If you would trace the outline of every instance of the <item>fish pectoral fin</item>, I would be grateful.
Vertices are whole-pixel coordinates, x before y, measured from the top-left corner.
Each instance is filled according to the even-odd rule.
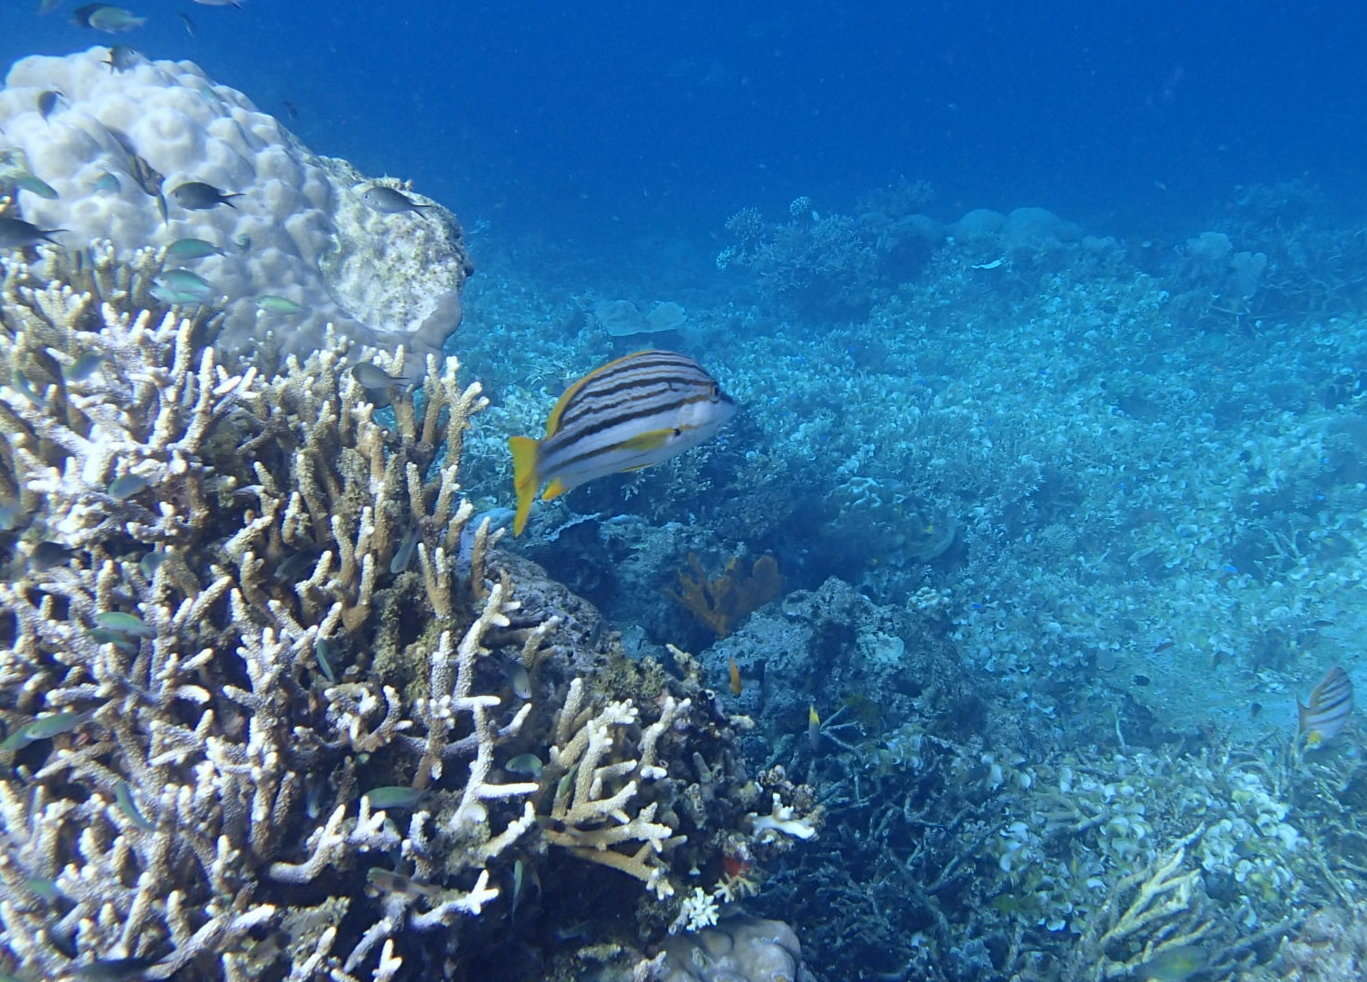
[[[647,451],[661,448],[676,431],[671,428],[662,428],[641,433],[622,442],[619,446],[623,449],[638,451]]]
[[[542,495],[542,500],[547,501],[551,501],[567,492],[570,489],[564,482],[557,478],[550,482]]]

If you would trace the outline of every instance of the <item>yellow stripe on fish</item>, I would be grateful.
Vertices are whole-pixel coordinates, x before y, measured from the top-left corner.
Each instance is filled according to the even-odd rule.
[[[659,350],[647,350],[628,355],[598,367],[570,385],[552,409],[542,440],[522,436],[510,438],[517,506],[513,528],[515,536],[523,532],[538,490],[546,483],[542,499],[549,501],[597,477],[644,468],[664,461],[711,438],[734,415],[736,406],[709,374],[694,360],[682,354]]]

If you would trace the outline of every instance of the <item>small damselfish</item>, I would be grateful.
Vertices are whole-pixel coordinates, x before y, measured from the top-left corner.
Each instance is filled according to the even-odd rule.
[[[541,499],[549,501],[582,484],[602,476],[640,469],[665,461],[709,439],[727,423],[737,410],[734,402],[696,361],[682,354],[659,350],[645,350],[611,361],[577,380],[564,392],[548,417],[545,436],[540,441],[524,436],[510,438],[517,503],[512,531],[519,536],[525,527],[539,487],[547,485]]]

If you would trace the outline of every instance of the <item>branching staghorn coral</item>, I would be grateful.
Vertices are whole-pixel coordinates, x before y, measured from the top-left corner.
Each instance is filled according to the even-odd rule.
[[[1183,869],[1186,846],[1201,835],[1199,830],[1178,843],[1146,869],[1124,876],[1114,885],[1107,899],[1089,920],[1072,956],[1074,972],[1065,974],[1068,978],[1103,980],[1133,976],[1139,967],[1167,950],[1198,943],[1210,932],[1211,924],[1202,916],[1199,871]],[[1129,953],[1127,957],[1118,957],[1121,951]]]
[[[654,821],[659,803],[641,804],[637,797],[641,785],[668,776],[656,755],[658,741],[677,716],[688,711],[691,702],[665,695],[658,719],[646,727],[639,744],[639,757],[625,757],[620,738],[620,729],[638,722],[638,708],[627,702],[612,702],[595,713],[584,705],[584,680],[575,678],[556,722],[556,745],[551,748],[550,777],[556,781],[545,837],[551,844],[564,847],[579,858],[615,868],[642,881],[660,900],[675,892],[659,855],[682,841],[670,826]],[[629,851],[613,848],[625,845]]]
[[[5,833],[0,868],[9,899],[0,902],[8,956],[26,969],[55,975],[103,959],[135,956],[156,962],[149,974],[165,976],[191,964],[207,976],[246,977],[243,959],[280,907],[263,899],[274,882],[311,885],[327,870],[351,868],[365,851],[445,852],[442,902],[406,918],[419,926],[478,911],[496,895],[483,866],[531,826],[530,813],[503,823],[482,812],[482,801],[529,795],[536,785],[498,784],[489,778],[495,742],[515,733],[529,706],[497,725],[488,720],[500,699],[473,691],[482,636],[516,606],[505,583],[471,591],[446,557],[470,513],[455,505],[456,457],[435,468],[482,404],[477,386],[457,388],[455,359],[431,360],[422,415],[405,396],[390,434],[374,418],[337,342],[265,381],[251,368],[231,375],[197,338],[203,322],[171,312],[122,311],[15,265],[6,267],[0,321],[6,386],[0,389],[3,487],[20,529],[0,598],[4,613],[0,703],[11,767],[0,781]],[[401,524],[430,556],[424,579],[446,609],[412,645],[428,648],[428,691],[451,693],[419,704],[361,673],[329,685],[325,644],[340,652],[353,634],[367,634],[376,591],[396,577]],[[406,834],[359,797],[356,772],[364,754],[407,749],[410,733],[446,767],[447,784],[432,793],[461,801],[429,831],[419,811]],[[391,930],[388,912],[341,960],[326,944],[310,951],[314,964],[349,974]],[[387,977],[402,963],[389,945],[375,977]],[[72,719],[30,740],[31,722]],[[447,708],[440,720],[419,710],[430,702]],[[482,569],[488,532],[474,550]]]
[[[138,276],[96,249],[76,267],[43,246],[44,267],[5,264],[0,282],[0,534],[0,876],[0,970],[55,977],[102,970],[109,959],[137,958],[149,977],[390,979],[406,967],[502,947],[521,879],[558,854],[590,859],[541,880],[540,893],[578,892],[577,880],[603,880],[627,907],[669,897],[690,868],[719,872],[721,849],[770,851],[744,818],[762,796],[734,761],[731,724],[713,705],[700,712],[698,679],[675,680],[604,645],[596,613],[528,563],[490,553],[499,536],[460,495],[459,455],[471,416],[486,404],[477,385],[458,385],[456,359],[429,359],[421,391],[392,391],[392,423],[384,425],[350,367],[361,357],[392,374],[404,356],[357,352],[338,339],[273,376],[220,365],[210,344],[215,318],[137,305]],[[524,750],[550,761],[536,780],[509,772],[509,759]],[[676,909],[651,915],[662,933]]]

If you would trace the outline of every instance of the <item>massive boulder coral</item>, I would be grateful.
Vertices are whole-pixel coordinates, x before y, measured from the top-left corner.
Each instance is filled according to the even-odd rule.
[[[401,188],[395,180],[368,181],[344,161],[317,155],[240,92],[214,82],[190,62],[151,61],[128,49],[98,47],[64,57],[31,56],[14,64],[0,92],[0,191],[15,191],[23,218],[46,229],[64,229],[57,238],[70,250],[107,238],[123,260],[145,247],[162,248],[189,237],[207,241],[219,252],[193,261],[193,271],[209,282],[225,316],[219,347],[245,354],[281,348],[303,356],[322,344],[326,324],[355,341],[388,348],[403,344],[420,362],[437,351],[461,318],[460,289],[472,270],[454,215],[420,196],[403,192],[422,208],[395,213],[370,208],[363,197],[372,187]],[[234,197],[217,206],[188,208],[175,197],[176,187],[199,181]],[[55,107],[40,108],[41,94],[60,93]],[[25,178],[41,179],[50,193]],[[181,265],[172,254],[164,265]]]
[[[801,982],[812,977],[803,970],[800,943],[791,928],[781,922],[735,916],[694,936],[670,939],[663,962],[663,982],[779,982]]]
[[[138,306],[140,267],[121,263],[107,244],[68,265],[47,245],[34,263],[9,260],[0,269],[0,516],[6,575],[0,583],[0,969],[50,977],[103,970],[111,959],[136,959],[150,977],[387,979],[435,969],[451,977],[521,978],[564,955],[544,925],[573,918],[575,936],[597,942],[637,914],[647,941],[681,919],[686,892],[724,899],[743,892],[732,872],[811,832],[816,815],[810,793],[774,773],[749,781],[733,752],[737,728],[698,681],[695,662],[676,651],[682,679],[656,663],[627,660],[595,613],[531,564],[493,550],[498,537],[459,494],[459,459],[472,416],[486,404],[478,385],[458,385],[456,359],[428,356],[422,389],[390,391],[392,419],[384,423],[348,364],[365,357],[392,372],[404,356],[359,352],[331,333],[305,361],[289,358],[280,374],[224,368],[212,342],[222,318]],[[506,959],[508,938],[519,938],[520,962]],[[582,897],[599,898],[585,927]]]

